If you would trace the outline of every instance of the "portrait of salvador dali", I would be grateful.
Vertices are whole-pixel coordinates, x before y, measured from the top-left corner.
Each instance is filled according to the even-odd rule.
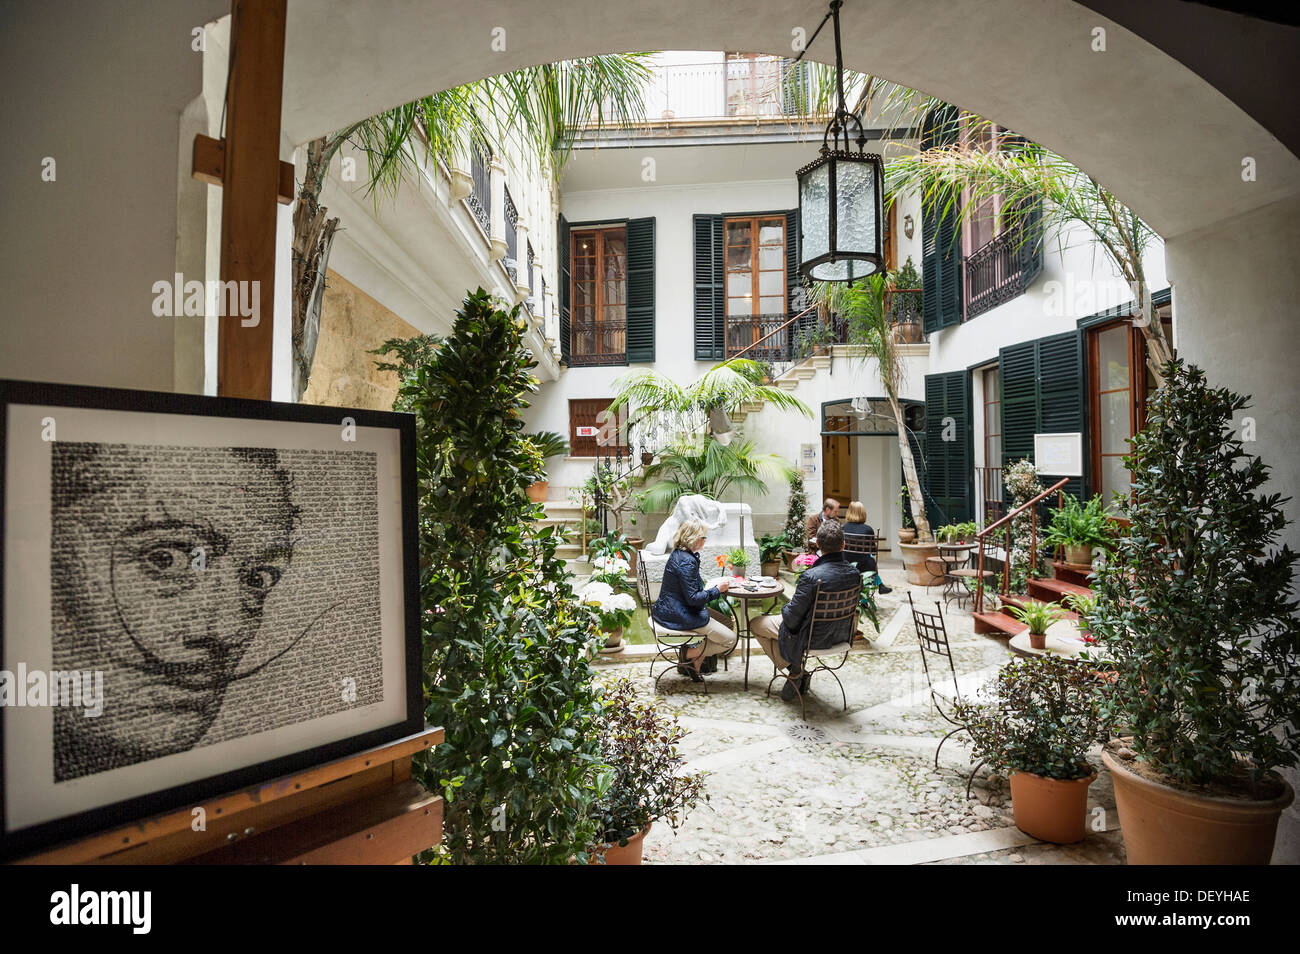
[[[103,712],[94,719],[73,708],[55,709],[53,742],[55,782],[76,779],[375,703],[383,699],[380,614],[376,460],[373,452],[58,442],[52,448],[50,505],[52,658],[55,669],[103,672]]]

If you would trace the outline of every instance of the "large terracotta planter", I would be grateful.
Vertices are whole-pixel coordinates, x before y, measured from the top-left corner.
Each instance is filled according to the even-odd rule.
[[[761,575],[774,578],[778,575],[780,565],[777,560],[768,561],[762,562],[760,567]]]
[[[938,545],[934,543],[923,543],[917,544],[900,542],[899,546],[906,573],[906,580],[914,585],[929,586],[936,585],[943,582],[943,574],[935,573],[927,563],[927,558],[938,558]]]
[[[601,852],[607,865],[638,865],[642,864],[644,838],[652,827],[648,825],[644,830],[630,838],[625,846],[610,844]]]
[[[534,503],[544,503],[547,498],[549,483],[547,480],[539,480],[532,483],[526,490],[527,495],[530,501]]]
[[[1081,779],[1064,781],[1043,777],[1029,772],[1012,772],[1009,777],[1015,825],[1022,831],[1040,840],[1060,844],[1072,844],[1083,840],[1086,832],[1087,796],[1089,786],[1096,778],[1095,772]]]
[[[1283,793],[1267,801],[1205,796],[1175,788],[1137,774],[1128,763],[1104,749],[1103,762],[1112,774],[1118,812],[1129,864],[1154,865],[1268,865],[1272,856],[1279,816],[1294,800],[1294,789],[1283,779]]]
[[[1064,550],[1065,562],[1072,564],[1082,566],[1087,565],[1091,565],[1092,561],[1093,549],[1091,545],[1065,545]]]

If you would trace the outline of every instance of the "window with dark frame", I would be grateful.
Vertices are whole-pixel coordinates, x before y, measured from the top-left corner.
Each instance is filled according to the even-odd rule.
[[[726,288],[726,355],[731,356],[754,344],[785,322],[787,309],[785,214],[766,216],[725,217],[724,221]]]
[[[571,276],[570,365],[605,365],[626,363],[627,243],[626,226],[571,230]]]
[[[592,399],[569,399],[570,435],[570,455],[576,457],[596,457],[598,448],[602,454],[628,453],[624,430],[607,412],[613,398],[596,398]]]

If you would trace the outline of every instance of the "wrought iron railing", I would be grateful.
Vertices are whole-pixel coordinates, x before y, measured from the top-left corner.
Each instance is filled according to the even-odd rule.
[[[964,259],[966,320],[975,317],[1017,297],[1023,290],[1022,275],[1023,265],[1020,253],[1022,229],[1011,228],[997,236]]]
[[[626,364],[626,321],[585,321],[571,320],[570,325],[571,331],[570,366],[605,366]]]
[[[1013,549],[1012,523],[1015,517],[1028,509],[1030,516],[1030,531],[1028,555],[1028,566],[1031,570],[1037,566],[1039,503],[1052,494],[1056,493],[1058,510],[1061,505],[1065,485],[1069,483],[1070,478],[1062,478],[1058,482],[988,525],[977,534],[979,560],[973,612],[982,612],[984,604],[986,539],[996,542],[1001,538],[1003,546],[1001,581],[998,591],[1002,597],[1010,596],[1010,579]],[[1014,541],[1023,545],[1024,540]]]
[[[479,148],[471,148],[471,166],[472,192],[465,200],[485,234],[490,234],[490,215],[491,203],[490,170],[488,158]]]
[[[922,290],[918,288],[887,289],[885,300],[885,311],[894,333],[894,340],[899,343],[920,343],[924,341],[922,326]]]
[[[726,316],[725,323],[726,358],[730,359],[743,355],[750,360],[776,362],[789,360],[791,337],[787,325],[789,318],[784,314]]]
[[[503,263],[512,281],[517,283],[518,265],[518,212],[507,187],[504,191],[504,219],[505,225],[506,255]]]

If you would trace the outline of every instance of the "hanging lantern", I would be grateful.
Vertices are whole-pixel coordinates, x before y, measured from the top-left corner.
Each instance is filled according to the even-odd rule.
[[[866,135],[861,122],[845,105],[839,14],[841,0],[832,0],[830,6],[834,24],[837,94],[837,108],[826,128],[818,158],[798,170],[801,236],[800,247],[800,274],[812,281],[849,282],[883,270],[883,169],[880,155],[865,153]],[[856,141],[851,144],[851,128],[857,129]]]

